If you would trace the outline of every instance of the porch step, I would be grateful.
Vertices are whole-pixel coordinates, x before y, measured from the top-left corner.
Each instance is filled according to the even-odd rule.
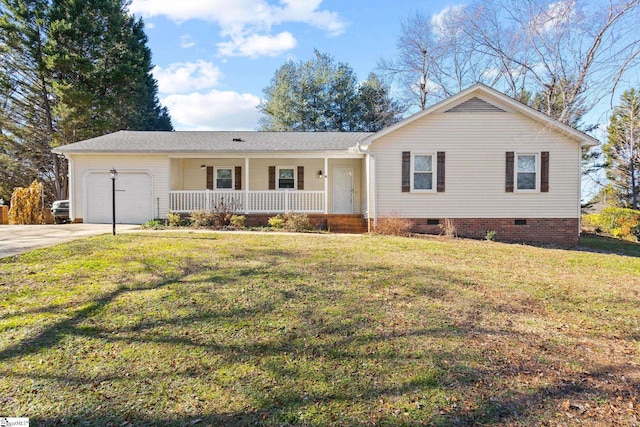
[[[330,215],[327,220],[328,230],[333,233],[345,233],[360,234],[367,233],[367,223],[362,215]]]

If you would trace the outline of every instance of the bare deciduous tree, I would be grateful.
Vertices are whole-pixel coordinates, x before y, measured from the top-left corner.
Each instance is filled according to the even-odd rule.
[[[602,99],[613,92],[624,79],[628,71],[636,68],[640,60],[640,45],[637,29],[640,13],[640,0],[611,0],[607,2],[579,2],[575,0],[477,0],[467,6],[452,7],[433,17],[427,17],[414,13],[403,27],[398,44],[399,53],[395,61],[381,62],[380,67],[389,73],[401,76],[406,87],[422,82],[431,90],[420,93],[419,104],[421,108],[476,82],[482,82],[498,89],[518,99],[533,99],[533,93],[547,100],[538,104],[542,111],[564,123],[576,125],[580,117]]]

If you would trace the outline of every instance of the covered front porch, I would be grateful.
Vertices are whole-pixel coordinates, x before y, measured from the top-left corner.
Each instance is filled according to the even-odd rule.
[[[317,214],[363,214],[366,207],[366,194],[363,174],[364,162],[361,154],[351,153],[315,158],[294,156],[289,153],[281,153],[278,158],[268,157],[259,154],[243,157],[221,154],[212,157],[190,158],[171,158],[171,178],[169,196],[169,211],[184,214],[199,210],[225,210],[245,214],[274,214],[287,212]]]

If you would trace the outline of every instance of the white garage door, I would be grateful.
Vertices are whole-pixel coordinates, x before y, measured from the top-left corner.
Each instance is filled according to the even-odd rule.
[[[119,172],[116,181],[116,223],[141,224],[153,218],[152,182],[150,174],[144,173],[137,173]],[[91,173],[85,179],[86,215],[83,222],[92,223],[112,223],[112,181],[107,173]]]

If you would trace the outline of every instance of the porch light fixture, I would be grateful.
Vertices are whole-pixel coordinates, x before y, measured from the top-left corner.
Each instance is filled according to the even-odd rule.
[[[114,167],[109,172],[109,177],[112,181],[112,233],[115,237],[116,233],[116,214],[115,193],[116,193],[115,186],[115,182],[117,178],[118,174]]]
[[[324,176],[321,169],[320,171],[319,169],[318,174],[318,179],[323,179]]]

